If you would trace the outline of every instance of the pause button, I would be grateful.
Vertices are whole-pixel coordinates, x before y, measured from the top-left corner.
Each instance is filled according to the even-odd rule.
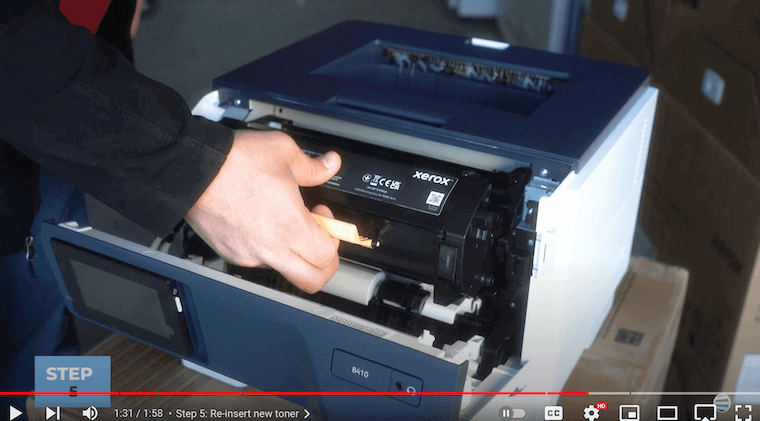
[[[500,419],[504,420],[508,420],[519,419],[524,418],[526,414],[525,410],[518,408],[512,408],[508,406],[503,406],[499,411],[499,415]]]

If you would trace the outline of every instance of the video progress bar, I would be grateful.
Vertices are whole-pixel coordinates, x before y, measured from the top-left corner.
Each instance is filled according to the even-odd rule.
[[[713,396],[721,394],[732,396],[737,395],[751,395],[760,396],[760,392],[622,392],[618,391],[610,392],[474,392],[443,392],[439,391],[417,392],[395,392],[389,391],[383,392],[311,391],[283,391],[267,392],[263,391],[255,392],[204,392],[178,391],[174,392],[166,391],[161,392],[133,391],[124,391],[120,392],[76,392],[77,395],[141,396],[334,396],[338,395],[351,396],[390,396],[417,395],[421,396],[462,395],[505,395],[509,396],[522,395],[534,395],[607,396]],[[0,391],[0,397],[5,396],[61,395],[70,395],[72,392],[35,392],[31,391],[21,392],[7,392]]]
[[[603,395],[611,396],[615,395],[634,396],[642,396],[640,395],[649,396],[714,396],[722,394],[727,395],[760,395],[760,392],[725,392],[719,391],[721,392],[588,392],[588,395]]]
[[[383,392],[355,392],[306,391],[246,392],[197,392],[183,391],[169,392],[167,391],[159,392],[131,391],[129,392],[124,391],[120,392],[76,392],[77,395],[99,395],[122,396],[244,396],[333,396],[337,395],[350,396],[390,396],[417,395],[421,396],[464,395],[506,395],[510,396],[519,395],[589,395],[589,392],[443,392],[439,391],[417,392],[393,392],[389,391]],[[44,395],[70,395],[72,392],[0,392],[0,396],[21,396]]]

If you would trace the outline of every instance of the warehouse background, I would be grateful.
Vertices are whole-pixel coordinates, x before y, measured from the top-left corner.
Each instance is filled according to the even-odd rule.
[[[760,316],[742,309],[759,307],[760,297],[745,295],[753,276],[760,233],[760,113],[758,79],[760,63],[760,2],[751,0],[541,0],[340,0],[158,0],[157,12],[143,22],[134,43],[137,69],[179,91],[191,106],[210,90],[212,78],[345,20],[366,20],[458,35],[502,40],[517,45],[578,54],[647,68],[661,93],[633,253],[685,267],[690,271],[689,288],[665,390],[715,391],[735,385],[742,357],[746,351],[760,354],[760,345],[754,340],[754,350],[732,350],[736,338],[758,338]],[[151,234],[90,199],[88,203],[93,226],[145,245],[153,240]],[[99,332],[82,327],[87,344],[99,341]]]

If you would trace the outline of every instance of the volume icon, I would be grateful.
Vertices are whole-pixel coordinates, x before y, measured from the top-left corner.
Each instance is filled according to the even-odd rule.
[[[95,420],[97,418],[98,414],[98,409],[93,406],[90,407],[83,410],[83,416],[91,421]]]

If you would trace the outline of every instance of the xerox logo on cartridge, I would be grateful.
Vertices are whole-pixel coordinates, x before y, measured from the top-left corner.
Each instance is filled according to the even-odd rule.
[[[420,171],[415,171],[413,178],[419,179],[425,181],[429,181],[438,184],[448,186],[453,179],[444,177],[439,175],[431,174],[426,172]]]

